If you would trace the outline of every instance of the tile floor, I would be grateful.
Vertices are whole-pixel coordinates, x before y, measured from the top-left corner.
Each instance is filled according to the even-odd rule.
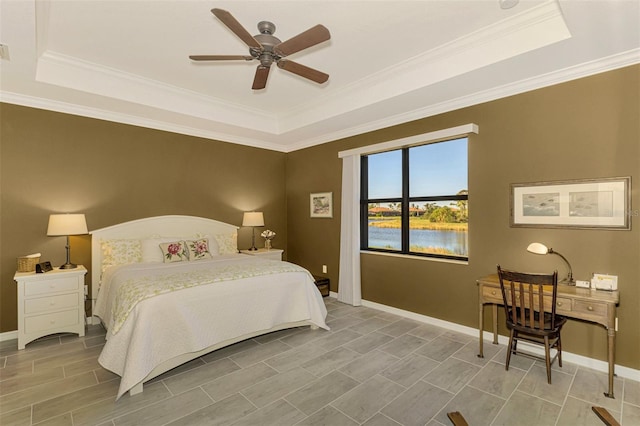
[[[591,409],[592,405],[604,406],[623,425],[640,425],[640,383],[616,377],[615,400],[603,397],[607,382],[606,374],[566,363],[562,369],[553,371],[553,385],[547,385],[544,364],[522,357],[515,357],[508,372],[504,370],[505,347],[485,343],[485,359],[476,358],[477,341],[472,337],[365,307],[354,308],[326,298],[331,332],[302,328],[283,331],[245,341],[202,357],[161,376],[145,386],[144,393],[132,397],[127,394],[115,402],[119,378],[99,366],[97,358],[104,343],[104,332],[100,326],[90,326],[86,336],[60,335],[41,339],[28,345],[25,351],[17,351],[16,340],[0,342],[0,424],[6,425],[336,425],[396,426],[401,425],[451,425],[445,413],[460,410],[470,425],[602,425]]]

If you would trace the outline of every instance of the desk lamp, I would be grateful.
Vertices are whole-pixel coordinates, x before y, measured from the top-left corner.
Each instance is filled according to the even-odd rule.
[[[49,218],[47,234],[49,236],[66,236],[66,263],[60,266],[60,269],[73,269],[77,267],[77,265],[70,263],[70,248],[69,235],[80,235],[87,234],[88,232],[85,216],[84,214],[52,214]]]
[[[571,285],[576,285],[572,275],[572,269],[570,264],[566,258],[562,255],[551,248],[548,248],[544,245],[540,243],[534,242],[527,247],[527,251],[535,254],[544,255],[549,254],[553,254],[557,255],[562,258],[568,267],[568,276],[559,282]]]
[[[255,245],[255,227],[260,226],[264,226],[264,218],[262,212],[245,212],[243,216],[243,221],[242,226],[248,226],[252,227],[252,246],[248,249],[256,252],[257,248]]]

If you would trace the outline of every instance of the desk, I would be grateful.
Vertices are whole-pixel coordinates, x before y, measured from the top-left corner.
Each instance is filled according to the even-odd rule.
[[[593,322],[604,326],[607,331],[609,389],[604,395],[614,399],[613,385],[615,358],[615,334],[616,306],[619,302],[619,291],[605,291],[588,289],[565,285],[558,285],[556,304],[556,313],[565,317]],[[492,274],[477,280],[478,287],[479,307],[479,357],[483,358],[484,304],[491,304],[493,317],[493,343],[497,345],[498,339],[497,326],[498,306],[503,304],[498,275]]]

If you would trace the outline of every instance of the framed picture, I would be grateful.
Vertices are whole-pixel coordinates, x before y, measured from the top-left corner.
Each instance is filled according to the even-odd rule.
[[[631,177],[626,177],[614,178],[590,179],[550,182],[526,183],[511,184],[511,227],[577,228],[588,229],[597,229],[601,228],[627,230],[631,229],[630,218],[630,193]]]
[[[333,210],[332,192],[326,192],[322,193],[310,193],[310,217],[315,218],[332,218],[333,216],[332,212]]]

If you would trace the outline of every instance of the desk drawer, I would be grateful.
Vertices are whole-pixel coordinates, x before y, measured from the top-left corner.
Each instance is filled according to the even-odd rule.
[[[57,329],[78,324],[79,318],[78,309],[73,310],[30,317],[25,317],[25,333],[35,333],[51,329]]]
[[[75,293],[36,298],[25,300],[24,313],[28,315],[38,313],[55,310],[59,310],[67,308],[77,308],[78,304],[78,292]]]
[[[606,317],[607,311],[607,305],[606,303],[586,301],[580,301],[576,300],[574,304],[574,312],[578,313],[590,315],[602,316]]]
[[[568,314],[572,312],[572,303],[571,299],[559,297],[557,297],[556,300],[556,313],[559,314]]]
[[[483,299],[484,299],[486,303],[495,303],[502,304],[503,302],[502,294],[500,288],[490,287],[483,287],[482,290]]]

